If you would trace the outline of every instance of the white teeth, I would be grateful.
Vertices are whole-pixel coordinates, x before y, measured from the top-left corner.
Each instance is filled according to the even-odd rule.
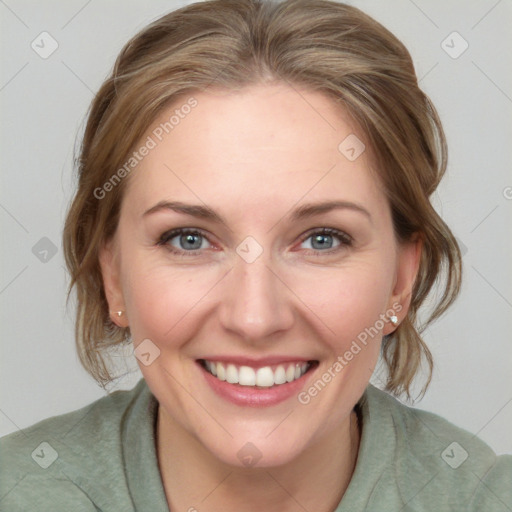
[[[269,367],[264,367],[257,370],[256,375],[256,385],[263,387],[270,387],[274,385],[274,375],[272,369]]]
[[[278,365],[274,370],[269,366],[264,367],[257,369],[247,366],[238,367],[233,364],[224,365],[223,363],[204,360],[204,365],[207,371],[222,381],[226,381],[232,384],[238,384],[242,386],[249,386],[270,387],[291,382],[301,377],[310,367],[310,363],[291,363],[287,365]]]
[[[226,374],[224,366],[220,363],[217,363],[216,365],[217,377],[219,380],[224,381],[226,380]]]
[[[246,366],[241,366],[238,373],[239,375],[239,381],[238,381],[240,385],[248,386],[252,386],[256,385],[257,379],[256,374],[253,368]]]
[[[283,366],[279,365],[276,369],[274,373],[274,383],[277,384],[284,384],[286,381],[286,374]],[[307,363],[306,366],[307,368]]]
[[[234,365],[230,364],[229,364],[226,369],[226,381],[233,384],[239,382],[238,374],[238,370],[237,369]]]

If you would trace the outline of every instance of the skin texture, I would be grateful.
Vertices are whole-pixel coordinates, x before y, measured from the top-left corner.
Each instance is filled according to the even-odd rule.
[[[343,495],[355,467],[360,435],[353,407],[364,392],[378,358],[382,336],[396,329],[389,321],[306,406],[294,397],[273,406],[256,408],[237,406],[220,397],[207,384],[196,359],[230,355],[257,358],[278,355],[319,361],[319,366],[304,379],[306,390],[344,354],[362,331],[374,325],[394,305],[399,322],[406,314],[421,252],[419,240],[398,246],[394,236],[389,204],[373,171],[370,146],[354,161],[349,161],[337,147],[352,132],[362,141],[365,137],[342,109],[322,94],[278,84],[252,86],[237,92],[212,90],[193,94],[199,104],[146,156],[130,176],[115,237],[102,249],[100,259],[110,311],[124,310],[122,318],[112,318],[118,325],[130,328],[135,346],[148,338],[161,352],[149,366],[139,363],[147,383],[160,403],[157,432],[157,450],[163,483],[171,510],[227,510],[333,510]],[[142,216],[145,212],[162,200],[209,206],[226,220],[223,224],[167,210]],[[300,205],[333,200],[352,201],[367,210],[372,218],[352,209],[339,209],[300,220],[290,220],[290,213]],[[194,255],[174,255],[169,248],[187,251],[178,234],[164,245],[156,245],[164,232],[180,227],[195,228],[205,233]],[[338,229],[354,239],[350,247],[336,237],[327,237],[327,249],[314,244],[315,232],[326,227]],[[235,250],[250,235],[264,252],[249,264]],[[245,467],[236,453],[249,441],[262,455],[255,467]],[[153,127],[166,120],[187,98],[164,111]]]

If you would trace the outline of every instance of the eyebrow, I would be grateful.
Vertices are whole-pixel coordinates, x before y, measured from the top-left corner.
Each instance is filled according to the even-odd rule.
[[[297,221],[327,213],[334,210],[342,209],[346,209],[358,212],[364,214],[372,223],[372,217],[369,211],[362,206],[356,203],[348,201],[330,201],[326,202],[304,204],[293,211],[289,216],[291,221]],[[177,201],[161,201],[143,213],[143,217],[164,210],[168,210],[218,223],[226,224],[225,219],[219,214],[207,206],[190,204]]]

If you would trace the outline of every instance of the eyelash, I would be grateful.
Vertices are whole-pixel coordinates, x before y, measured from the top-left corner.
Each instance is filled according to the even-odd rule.
[[[300,244],[315,235],[328,235],[338,238],[340,245],[334,248],[327,250],[319,250],[311,249],[311,254],[315,256],[319,256],[336,253],[344,248],[353,247],[353,240],[351,236],[339,230],[332,228],[322,228],[308,231],[303,237],[300,242]],[[173,230],[163,233],[155,245],[159,246],[163,246],[173,254],[184,256],[195,256],[199,255],[202,249],[187,251],[179,250],[167,243],[177,236],[190,234],[195,235],[199,235],[207,240],[209,239],[204,232],[198,229],[184,228],[178,228]]]

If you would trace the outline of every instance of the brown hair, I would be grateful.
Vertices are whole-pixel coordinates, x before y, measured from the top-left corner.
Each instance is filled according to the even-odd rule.
[[[444,313],[460,292],[462,267],[457,240],[429,202],[446,169],[447,153],[444,133],[434,106],[419,87],[410,55],[401,42],[380,24],[356,8],[328,0],[289,0],[281,2],[250,0],[212,0],[193,4],[168,14],[149,25],[127,43],[116,60],[115,66],[92,102],[78,160],[78,189],[68,212],[63,235],[64,254],[71,277],[68,295],[76,287],[77,299],[76,341],[81,364],[103,386],[112,379],[105,356],[109,348],[118,345],[127,339],[130,330],[118,328],[110,320],[98,258],[100,247],[115,233],[126,179],[121,179],[100,199],[97,192],[120,169],[162,109],[184,95],[211,87],[233,89],[255,84],[282,81],[324,93],[345,108],[358,123],[377,158],[379,175],[389,200],[397,240],[406,241],[416,232],[423,238],[422,256],[407,316],[393,334],[383,338],[382,354],[388,370],[386,389],[395,394],[410,393],[410,386],[424,359],[428,366],[427,388],[432,374],[432,357],[420,334],[429,323]],[[440,285],[441,294],[424,324],[418,325],[417,312],[435,285]]]

